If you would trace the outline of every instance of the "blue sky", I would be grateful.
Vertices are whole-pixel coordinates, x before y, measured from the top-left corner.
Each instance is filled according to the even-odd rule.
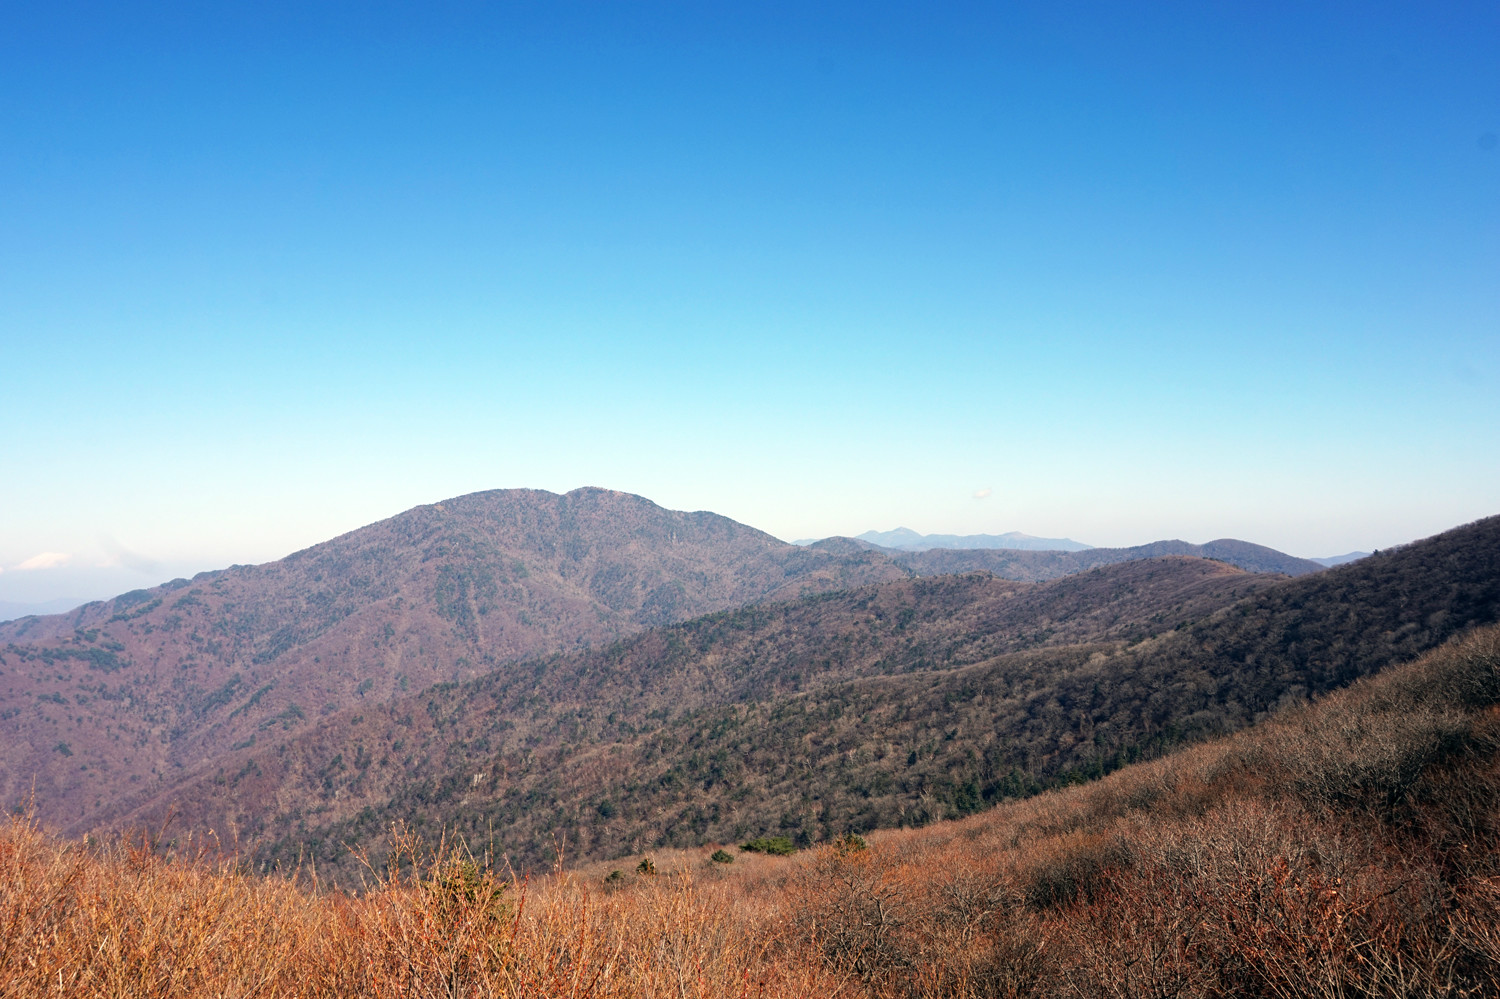
[[[418,504],[484,488],[610,486],[680,509],[711,509],[791,539],[896,527],[958,533],[1021,531],[1106,545],[1237,536],[1308,556],[1390,545],[1500,511],[1500,12],[1494,4],[981,4],[895,4],[107,5],[28,3],[4,9],[0,65],[0,601],[98,596],[186,571],[269,559]]]

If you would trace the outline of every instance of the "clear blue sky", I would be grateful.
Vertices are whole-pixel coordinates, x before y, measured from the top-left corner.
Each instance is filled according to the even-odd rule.
[[[1404,542],[1500,509],[1500,5],[1472,4],[571,4],[71,4],[8,4],[0,51],[0,600],[98,595],[188,570],[269,559],[418,504],[482,488],[610,486],[680,509],[712,509],[789,539],[906,526],[927,532],[1025,532],[1107,545],[1237,536],[1309,556]]]

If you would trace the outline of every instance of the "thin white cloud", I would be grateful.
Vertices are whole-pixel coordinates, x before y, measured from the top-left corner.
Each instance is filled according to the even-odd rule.
[[[974,492],[973,497],[978,500],[982,500],[989,497],[992,493],[992,489],[987,487],[978,490]]]
[[[162,567],[160,562],[150,557],[127,549],[112,537],[102,536],[99,541],[107,553],[107,558],[97,564],[101,568],[123,567],[138,573],[147,574],[155,574],[160,572]]]
[[[42,552],[18,564],[15,569],[25,571],[48,569],[60,566],[68,562],[71,557],[68,553]]]

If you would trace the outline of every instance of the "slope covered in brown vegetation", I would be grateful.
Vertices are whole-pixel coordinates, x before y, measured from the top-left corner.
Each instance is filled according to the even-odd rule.
[[[0,804],[13,805],[34,788],[38,810],[48,820],[86,822],[123,796],[159,788],[235,747],[275,742],[351,705],[375,703],[440,682],[471,678],[504,662],[613,640],[645,628],[743,604],[907,576],[878,554],[840,556],[795,547],[718,515],[665,510],[640,497],[595,488],[560,495],[527,489],[479,493],[412,510],[268,564],[207,573],[57,615],[0,624]]]
[[[1249,725],[1279,706],[1339,688],[1500,616],[1500,519],[1491,519],[1327,573],[1280,581],[1189,558],[1125,563],[1045,584],[1025,585],[979,576],[913,580],[713,615],[589,652],[540,660],[331,720],[292,742],[206,771],[179,795],[160,798],[136,818],[154,823],[174,807],[186,825],[231,830],[272,858],[289,859],[309,849],[324,864],[347,862],[346,843],[372,842],[393,818],[490,837],[526,867],[543,863],[551,835],[565,835],[578,856],[610,856],[650,848],[779,833],[812,844],[844,831],[917,824],[978,811],[1002,799],[1099,776],[1171,746]]]
[[[92,846],[53,840],[19,819],[0,832],[0,989],[8,996],[314,996],[611,997],[826,996],[830,999],[977,999],[983,997],[1257,996],[1482,998],[1500,992],[1500,633],[1491,628],[1249,730],[1124,769],[1103,780],[1004,805],[964,820],[840,841],[787,859],[740,853],[731,865],[710,860],[709,849],[656,855],[647,872],[607,878],[599,866],[507,884],[505,874],[465,851],[440,847],[423,862],[408,833],[396,836],[395,866],[354,895],[248,874],[243,866],[116,843]]]
[[[864,676],[898,675],[978,662],[998,654],[1063,642],[1139,639],[1149,634],[1151,616],[1198,617],[1270,581],[1198,559],[1134,564],[1036,587],[977,576],[901,582],[725,612],[599,650],[496,669],[476,682],[426,690],[383,707],[376,704],[331,718],[289,743],[247,749],[160,796],[148,816],[172,807],[184,823],[227,830],[256,841],[275,831],[280,838],[312,818],[349,819],[372,807],[363,822],[374,821],[430,781],[445,787],[430,806],[447,810],[469,795],[449,793],[459,785],[476,788],[472,759],[484,758],[483,794],[510,787],[505,813],[485,816],[500,825],[550,820],[556,805],[539,808],[532,788],[517,796],[512,777],[528,781],[546,775],[600,785],[586,812],[607,821],[618,802],[621,815],[658,807],[651,794],[592,771],[600,747],[645,752],[670,767],[677,747],[647,749],[705,711],[719,715],[733,706],[761,704],[781,718],[781,701]],[[675,797],[692,798],[698,781],[667,777]],[[745,707],[729,727],[716,727],[722,738],[753,720]],[[583,746],[595,747],[562,770],[556,753],[571,758]],[[603,766],[621,777],[624,757]],[[798,712],[804,726],[816,721]],[[630,839],[610,849],[629,849]]]

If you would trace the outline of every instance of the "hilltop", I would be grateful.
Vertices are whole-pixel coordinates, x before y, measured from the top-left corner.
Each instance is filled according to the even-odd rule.
[[[1299,576],[1366,557],[1367,552],[1322,559],[1302,559],[1265,546],[1229,538],[1198,544],[1169,539],[1125,548],[1095,548],[1065,539],[1036,538],[1015,532],[1003,535],[923,535],[905,528],[887,532],[867,532],[856,537],[833,537],[796,544],[839,554],[879,553],[918,576],[984,571],[1003,578],[1034,582],[1052,579],[1114,563],[1173,555],[1197,557],[1219,561],[1253,572]]]

